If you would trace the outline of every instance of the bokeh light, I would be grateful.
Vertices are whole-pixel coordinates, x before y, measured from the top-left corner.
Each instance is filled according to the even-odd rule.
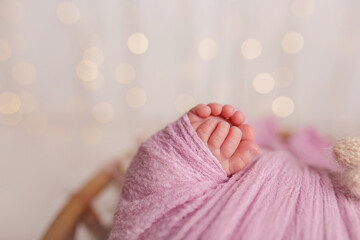
[[[108,123],[112,121],[115,113],[113,106],[109,103],[105,102],[100,102],[93,107],[92,112],[93,116],[95,119],[97,121],[101,123]]]
[[[205,39],[203,39],[198,46],[198,53],[201,59],[208,61],[214,59],[218,54],[218,46],[215,40],[207,38]]]
[[[104,60],[104,54],[102,50],[94,46],[93,46],[86,49],[85,50],[83,54],[83,58],[84,60],[88,60],[95,63],[97,66],[101,66],[103,64]]]
[[[137,87],[136,87],[129,89],[126,93],[126,101],[129,106],[133,108],[138,108],[144,105],[147,99],[147,97],[146,93],[144,89]]]
[[[12,66],[11,74],[13,79],[19,83],[26,85],[31,83],[34,82],[37,76],[37,72],[34,66],[30,63],[21,61],[16,63]]]
[[[87,60],[82,60],[77,64],[76,69],[77,76],[84,81],[91,81],[98,77],[99,74],[98,67],[94,62]]]
[[[140,33],[133,33],[128,39],[128,47],[130,51],[134,54],[139,55],[144,53],[147,51],[149,44],[149,42],[147,38],[144,34]]]
[[[275,80],[275,82],[277,86],[283,88],[287,87],[292,83],[294,79],[294,75],[292,70],[290,68],[286,67],[280,67],[276,69],[275,69],[273,73],[273,76]]]
[[[79,19],[80,15],[78,8],[76,4],[70,1],[62,1],[58,6],[57,11],[57,15],[60,21],[65,24],[72,24],[76,23]]]
[[[122,63],[117,66],[115,70],[115,76],[116,80],[123,84],[127,84],[131,82],[135,79],[136,73],[134,68],[132,65],[124,63]]]
[[[0,125],[7,126],[5,127],[15,126],[21,122],[23,115],[21,111],[19,111],[17,112],[12,114],[4,115],[0,114]]]
[[[274,113],[276,116],[284,118],[289,116],[293,113],[294,109],[294,104],[293,100],[289,97],[284,96],[280,96],[273,101],[272,105],[272,109]]]
[[[103,87],[104,81],[103,75],[99,72],[98,76],[90,81],[83,81],[83,83],[84,87],[90,91],[95,91],[101,89]]]
[[[0,61],[4,61],[10,58],[12,54],[12,50],[9,43],[7,41],[0,39]]]
[[[22,103],[20,98],[17,94],[10,92],[2,92],[4,93],[0,93],[0,114],[4,114],[8,115],[13,114],[19,111]]]
[[[193,107],[194,107],[195,103],[196,103],[194,98],[191,95],[187,94],[183,93],[185,94],[181,94],[176,97],[175,102],[174,101],[176,111],[182,114],[188,111]]]
[[[304,44],[304,39],[302,35],[300,33],[296,32],[289,32],[285,34],[282,39],[281,44],[283,51],[290,54],[294,54],[299,52],[303,48]]]
[[[262,50],[262,46],[259,40],[255,39],[248,39],[244,41],[241,47],[241,52],[244,58],[249,59],[256,59],[261,54]]]
[[[264,94],[268,93],[272,91],[274,87],[275,81],[272,75],[271,75],[267,73],[261,73],[257,75],[256,75],[254,79],[253,80],[253,86],[256,92],[261,93],[259,94]]]

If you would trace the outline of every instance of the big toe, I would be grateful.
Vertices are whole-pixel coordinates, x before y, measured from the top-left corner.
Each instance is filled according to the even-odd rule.
[[[210,107],[204,104],[198,104],[198,105],[191,109],[190,112],[194,113],[195,114],[200,117],[204,118],[210,116],[211,112],[212,111]]]

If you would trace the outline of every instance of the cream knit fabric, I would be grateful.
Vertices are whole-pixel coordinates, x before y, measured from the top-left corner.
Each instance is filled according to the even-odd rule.
[[[356,197],[360,198],[360,137],[346,137],[336,142],[333,148],[333,153],[338,163],[342,166],[344,170],[342,174],[343,174],[342,180],[344,181],[343,183]]]

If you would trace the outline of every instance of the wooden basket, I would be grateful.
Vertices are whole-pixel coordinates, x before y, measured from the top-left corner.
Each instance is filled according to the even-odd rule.
[[[102,224],[97,214],[93,209],[92,204],[94,200],[111,182],[116,181],[121,189],[123,179],[125,174],[125,170],[120,163],[129,161],[133,156],[133,152],[129,152],[120,159],[111,164],[107,167],[101,170],[94,176],[79,190],[71,197],[50,225],[41,239],[44,240],[55,240],[74,239],[77,227],[81,224],[84,224],[95,239],[107,239],[110,229]]]

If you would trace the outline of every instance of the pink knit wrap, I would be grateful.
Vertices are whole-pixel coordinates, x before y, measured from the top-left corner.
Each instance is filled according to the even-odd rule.
[[[330,144],[319,138],[314,130],[305,130],[297,132],[284,144],[276,135],[277,129],[273,121],[269,120],[255,125],[257,136],[256,140],[262,150],[249,166],[229,178],[216,159],[201,141],[191,126],[186,114],[142,143],[127,172],[119,204],[115,214],[112,232],[109,239],[259,239],[360,239],[360,201],[335,188],[329,169],[335,172],[339,169],[331,155]]]

